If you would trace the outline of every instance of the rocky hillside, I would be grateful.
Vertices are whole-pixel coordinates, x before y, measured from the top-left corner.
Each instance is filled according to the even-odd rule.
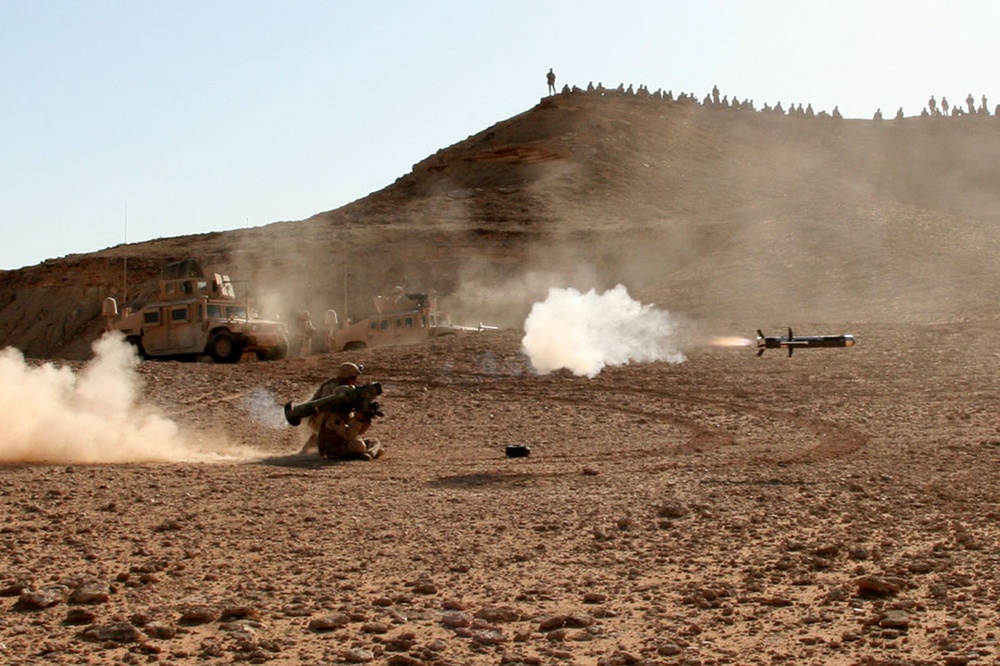
[[[976,116],[873,121],[780,115],[631,96],[572,94],[545,98],[535,107],[429,156],[391,185],[349,205],[297,222],[280,222],[258,228],[156,240],[55,259],[22,270],[0,272],[0,346],[15,345],[31,357],[83,359],[102,327],[101,302],[110,295],[135,307],[150,296],[163,265],[192,255],[209,269],[241,278],[265,314],[334,308],[356,318],[368,313],[372,295],[398,285],[445,294],[456,320],[519,327],[531,305],[550,285],[603,289],[622,283],[639,299],[683,315],[752,327],[830,321],[885,323],[995,318],[1000,243],[994,229],[1000,206],[1000,118]]]

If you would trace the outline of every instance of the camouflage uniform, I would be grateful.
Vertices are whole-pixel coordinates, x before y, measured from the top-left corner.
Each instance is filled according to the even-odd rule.
[[[305,448],[310,448],[310,444],[315,443],[321,457],[346,460],[371,460],[379,457],[385,452],[378,439],[362,437],[371,426],[371,420],[357,410],[352,410],[346,413],[322,412],[308,419],[308,425],[314,432]],[[353,385],[362,369],[352,363],[343,363],[338,369],[337,377],[326,382],[318,388],[310,400],[314,400],[334,394],[340,388]]]
[[[311,355],[312,351],[313,336],[316,332],[315,326],[311,323],[311,317],[309,311],[303,311],[298,318],[298,327],[299,357],[305,357]]]

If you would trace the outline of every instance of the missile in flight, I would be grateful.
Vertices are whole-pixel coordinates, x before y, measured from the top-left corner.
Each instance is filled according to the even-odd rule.
[[[795,349],[846,347],[852,347],[856,344],[854,336],[849,334],[808,336],[795,336],[789,327],[787,337],[779,336],[765,336],[763,332],[758,329],[757,342],[758,356],[762,355],[766,349],[788,349],[789,358]]]

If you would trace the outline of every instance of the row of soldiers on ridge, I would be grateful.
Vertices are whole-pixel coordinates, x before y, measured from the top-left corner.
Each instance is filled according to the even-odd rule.
[[[680,103],[699,104],[712,108],[758,111],[752,99],[739,100],[734,95],[731,101],[728,95],[721,95],[718,86],[713,86],[711,93],[707,94],[700,102],[694,93],[681,93],[675,98],[672,90],[664,92],[661,88],[651,93],[646,85],[641,84],[636,87],[622,83],[614,88],[605,88],[600,81],[596,85],[591,81],[585,89],[575,86],[564,85],[559,93],[565,96],[575,94],[593,94],[603,96],[613,96],[634,97]],[[933,95],[927,105],[920,113],[920,117],[977,115],[989,117],[990,113],[987,103],[987,97],[983,95],[977,108],[975,99],[970,92],[965,101],[967,107],[951,106],[943,95],[939,104]],[[811,104],[805,105],[792,103],[786,109],[779,100],[773,107],[765,103],[759,112],[782,115],[812,117],[828,117],[840,120],[843,116],[836,105],[829,114],[825,111],[815,112]],[[546,76],[550,95],[556,93],[554,72],[551,68]],[[901,106],[895,114],[895,119],[904,119],[904,113]],[[883,119],[882,110],[878,109],[874,115],[874,119],[879,120]],[[1000,103],[994,108],[994,115],[1000,117]]]
[[[939,117],[946,116],[956,117],[963,116],[990,116],[986,95],[982,95],[980,103],[977,108],[975,99],[970,92],[965,101],[967,106],[963,109],[960,105],[951,106],[946,97],[942,96],[939,104],[933,94],[926,105],[919,115],[924,118],[935,116]],[[895,119],[904,119],[902,106],[896,112]],[[874,114],[874,120],[884,119],[880,108]],[[1000,104],[996,104],[993,115],[1000,117]]]
[[[704,97],[700,102],[695,94],[682,92],[675,97],[672,90],[664,92],[660,89],[650,92],[647,86],[640,84],[637,88],[630,84],[626,87],[622,82],[615,88],[606,88],[600,82],[595,86],[591,81],[585,90],[575,86],[564,85],[560,92],[564,96],[574,94],[593,94],[603,96],[637,97],[686,104],[694,104],[714,108],[753,111],[758,111],[752,99],[739,100],[734,96],[731,101],[728,95],[721,95],[718,87],[714,86],[712,92]],[[837,106],[833,110],[830,114],[825,111],[815,112],[811,104],[790,104],[786,110],[779,100],[773,107],[766,103],[759,111],[763,113],[773,113],[781,115],[799,115],[807,117],[822,117],[843,118]]]

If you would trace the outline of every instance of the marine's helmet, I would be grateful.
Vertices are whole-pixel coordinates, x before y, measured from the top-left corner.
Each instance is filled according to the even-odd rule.
[[[343,380],[351,378],[356,378],[362,374],[362,369],[356,364],[348,362],[344,362],[338,367],[337,374],[337,379]]]

